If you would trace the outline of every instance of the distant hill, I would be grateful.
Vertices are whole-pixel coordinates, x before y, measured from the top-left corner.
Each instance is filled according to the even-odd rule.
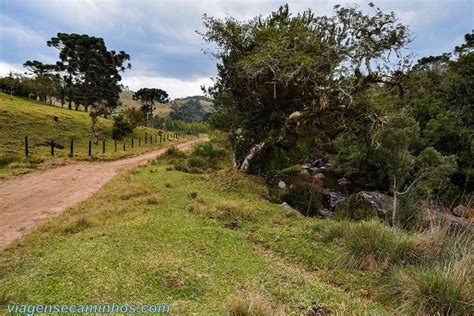
[[[171,110],[171,106],[174,104],[181,105],[190,100],[197,100],[203,107],[206,112],[212,112],[212,101],[208,98],[204,96],[189,96],[187,97],[174,99],[167,104],[157,104],[155,110],[153,114],[158,115],[164,117],[169,117]],[[124,106],[118,108],[119,111],[128,108],[140,108],[140,101],[133,100],[134,91],[122,91],[120,94],[120,100]]]

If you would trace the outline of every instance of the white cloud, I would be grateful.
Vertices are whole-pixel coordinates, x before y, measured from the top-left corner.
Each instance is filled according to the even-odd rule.
[[[142,75],[124,76],[122,83],[126,86],[128,86],[130,90],[135,91],[143,87],[158,88],[165,90],[169,94],[172,99],[176,98],[203,94],[201,90],[201,85],[209,86],[212,85],[212,79],[204,77],[191,80],[180,80],[180,79],[146,75],[140,74]]]
[[[23,73],[24,71],[22,65],[10,64],[11,63],[1,62],[0,60],[0,76],[8,76],[10,72],[16,72]]]

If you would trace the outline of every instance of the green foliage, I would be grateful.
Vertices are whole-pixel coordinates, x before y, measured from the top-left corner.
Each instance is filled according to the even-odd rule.
[[[317,214],[317,210],[323,207],[323,196],[322,189],[318,187],[308,183],[296,183],[288,189],[288,191],[284,193],[282,199],[286,202],[293,207],[297,209],[304,214],[309,215],[313,215]]]
[[[474,262],[472,252],[443,264],[430,267],[413,267],[396,269],[390,287],[399,304],[399,310],[403,313],[416,313],[428,315],[472,315],[474,312],[474,297],[473,270]]]
[[[169,97],[166,91],[156,88],[142,88],[136,92],[133,96],[133,100],[140,100],[142,105],[141,106],[141,110],[144,116],[146,124],[151,123],[152,119],[155,102],[162,103],[169,103]]]
[[[340,120],[357,92],[367,89],[372,83],[384,81],[387,74],[381,68],[376,72],[372,70],[371,64],[383,65],[386,57],[391,52],[399,52],[409,41],[409,34],[405,26],[398,23],[393,13],[385,14],[376,8],[374,15],[366,15],[356,8],[336,6],[333,15],[318,17],[310,10],[292,16],[286,4],[267,17],[258,17],[243,23],[232,18],[222,20],[204,16],[204,39],[218,46],[214,56],[221,60],[215,85],[209,89],[217,113],[211,115],[210,121],[212,126],[218,127],[231,133],[237,164],[241,164],[254,146],[263,142],[263,149],[255,155],[251,170],[256,172],[275,167],[279,163],[266,165],[276,157],[278,162],[285,155],[282,151],[293,151],[287,155],[290,160],[284,165],[291,165],[311,155],[314,149],[326,144],[336,135],[338,127],[332,122]]]
[[[368,220],[377,218],[377,213],[376,209],[372,206],[366,200],[358,199],[353,196],[349,196],[335,206],[335,218],[341,219],[358,220]]]
[[[281,170],[280,169],[280,173],[288,175],[296,175],[300,173],[303,169],[300,165],[295,165],[288,167]]]
[[[172,120],[189,122],[199,122],[203,121],[206,116],[206,112],[201,104],[198,100],[191,99],[180,105],[174,104],[171,107],[170,117]]]
[[[115,139],[121,139],[126,136],[132,133],[134,128],[133,124],[121,114],[114,116],[114,119],[112,131],[112,138]]]

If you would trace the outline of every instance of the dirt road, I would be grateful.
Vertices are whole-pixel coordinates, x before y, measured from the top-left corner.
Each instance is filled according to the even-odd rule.
[[[23,236],[46,219],[57,215],[70,207],[87,198],[97,191],[117,174],[118,169],[143,164],[165,152],[167,148],[163,148],[137,156],[109,162],[79,162],[13,179],[0,184],[0,249],[4,248],[13,241]],[[184,149],[204,140],[200,139],[176,145],[177,148]]]

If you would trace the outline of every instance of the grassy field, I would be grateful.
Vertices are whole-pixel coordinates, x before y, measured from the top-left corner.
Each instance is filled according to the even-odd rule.
[[[0,306],[9,302],[86,303],[169,303],[174,313],[222,314],[242,309],[249,305],[268,314],[299,314],[310,309],[335,313],[387,312],[392,307],[386,306],[380,298],[380,279],[371,272],[336,267],[334,263],[338,255],[337,245],[318,241],[313,228],[320,220],[313,218],[301,218],[287,215],[279,205],[272,204],[265,199],[266,190],[259,180],[228,170],[207,174],[191,174],[173,170],[165,159],[161,159],[121,175],[105,186],[99,193],[47,223],[0,253]]]
[[[115,145],[112,139],[112,120],[100,118],[97,127],[100,131],[99,142],[92,145],[92,157],[88,157],[88,150],[89,142],[92,138],[92,126],[89,114],[81,111],[73,111],[31,100],[15,97],[0,93],[0,176],[5,176],[21,174],[26,172],[45,160],[51,161],[50,147],[42,144],[45,140],[51,139],[63,145],[65,149],[55,149],[55,159],[69,159],[69,152],[70,140],[74,138],[74,159],[99,159],[103,160],[114,159],[143,152],[159,146],[159,137],[153,139],[153,144],[148,141],[146,145],[144,139],[145,133],[156,136],[160,131],[152,128],[140,127],[135,128],[133,135],[117,142],[117,151],[115,151]],[[29,149],[29,159],[25,159],[24,139],[28,135]],[[103,140],[105,140],[105,154],[102,153]],[[132,137],[134,141],[134,149],[130,148]],[[123,150],[124,141],[126,150]],[[138,146],[140,138],[141,146]]]

